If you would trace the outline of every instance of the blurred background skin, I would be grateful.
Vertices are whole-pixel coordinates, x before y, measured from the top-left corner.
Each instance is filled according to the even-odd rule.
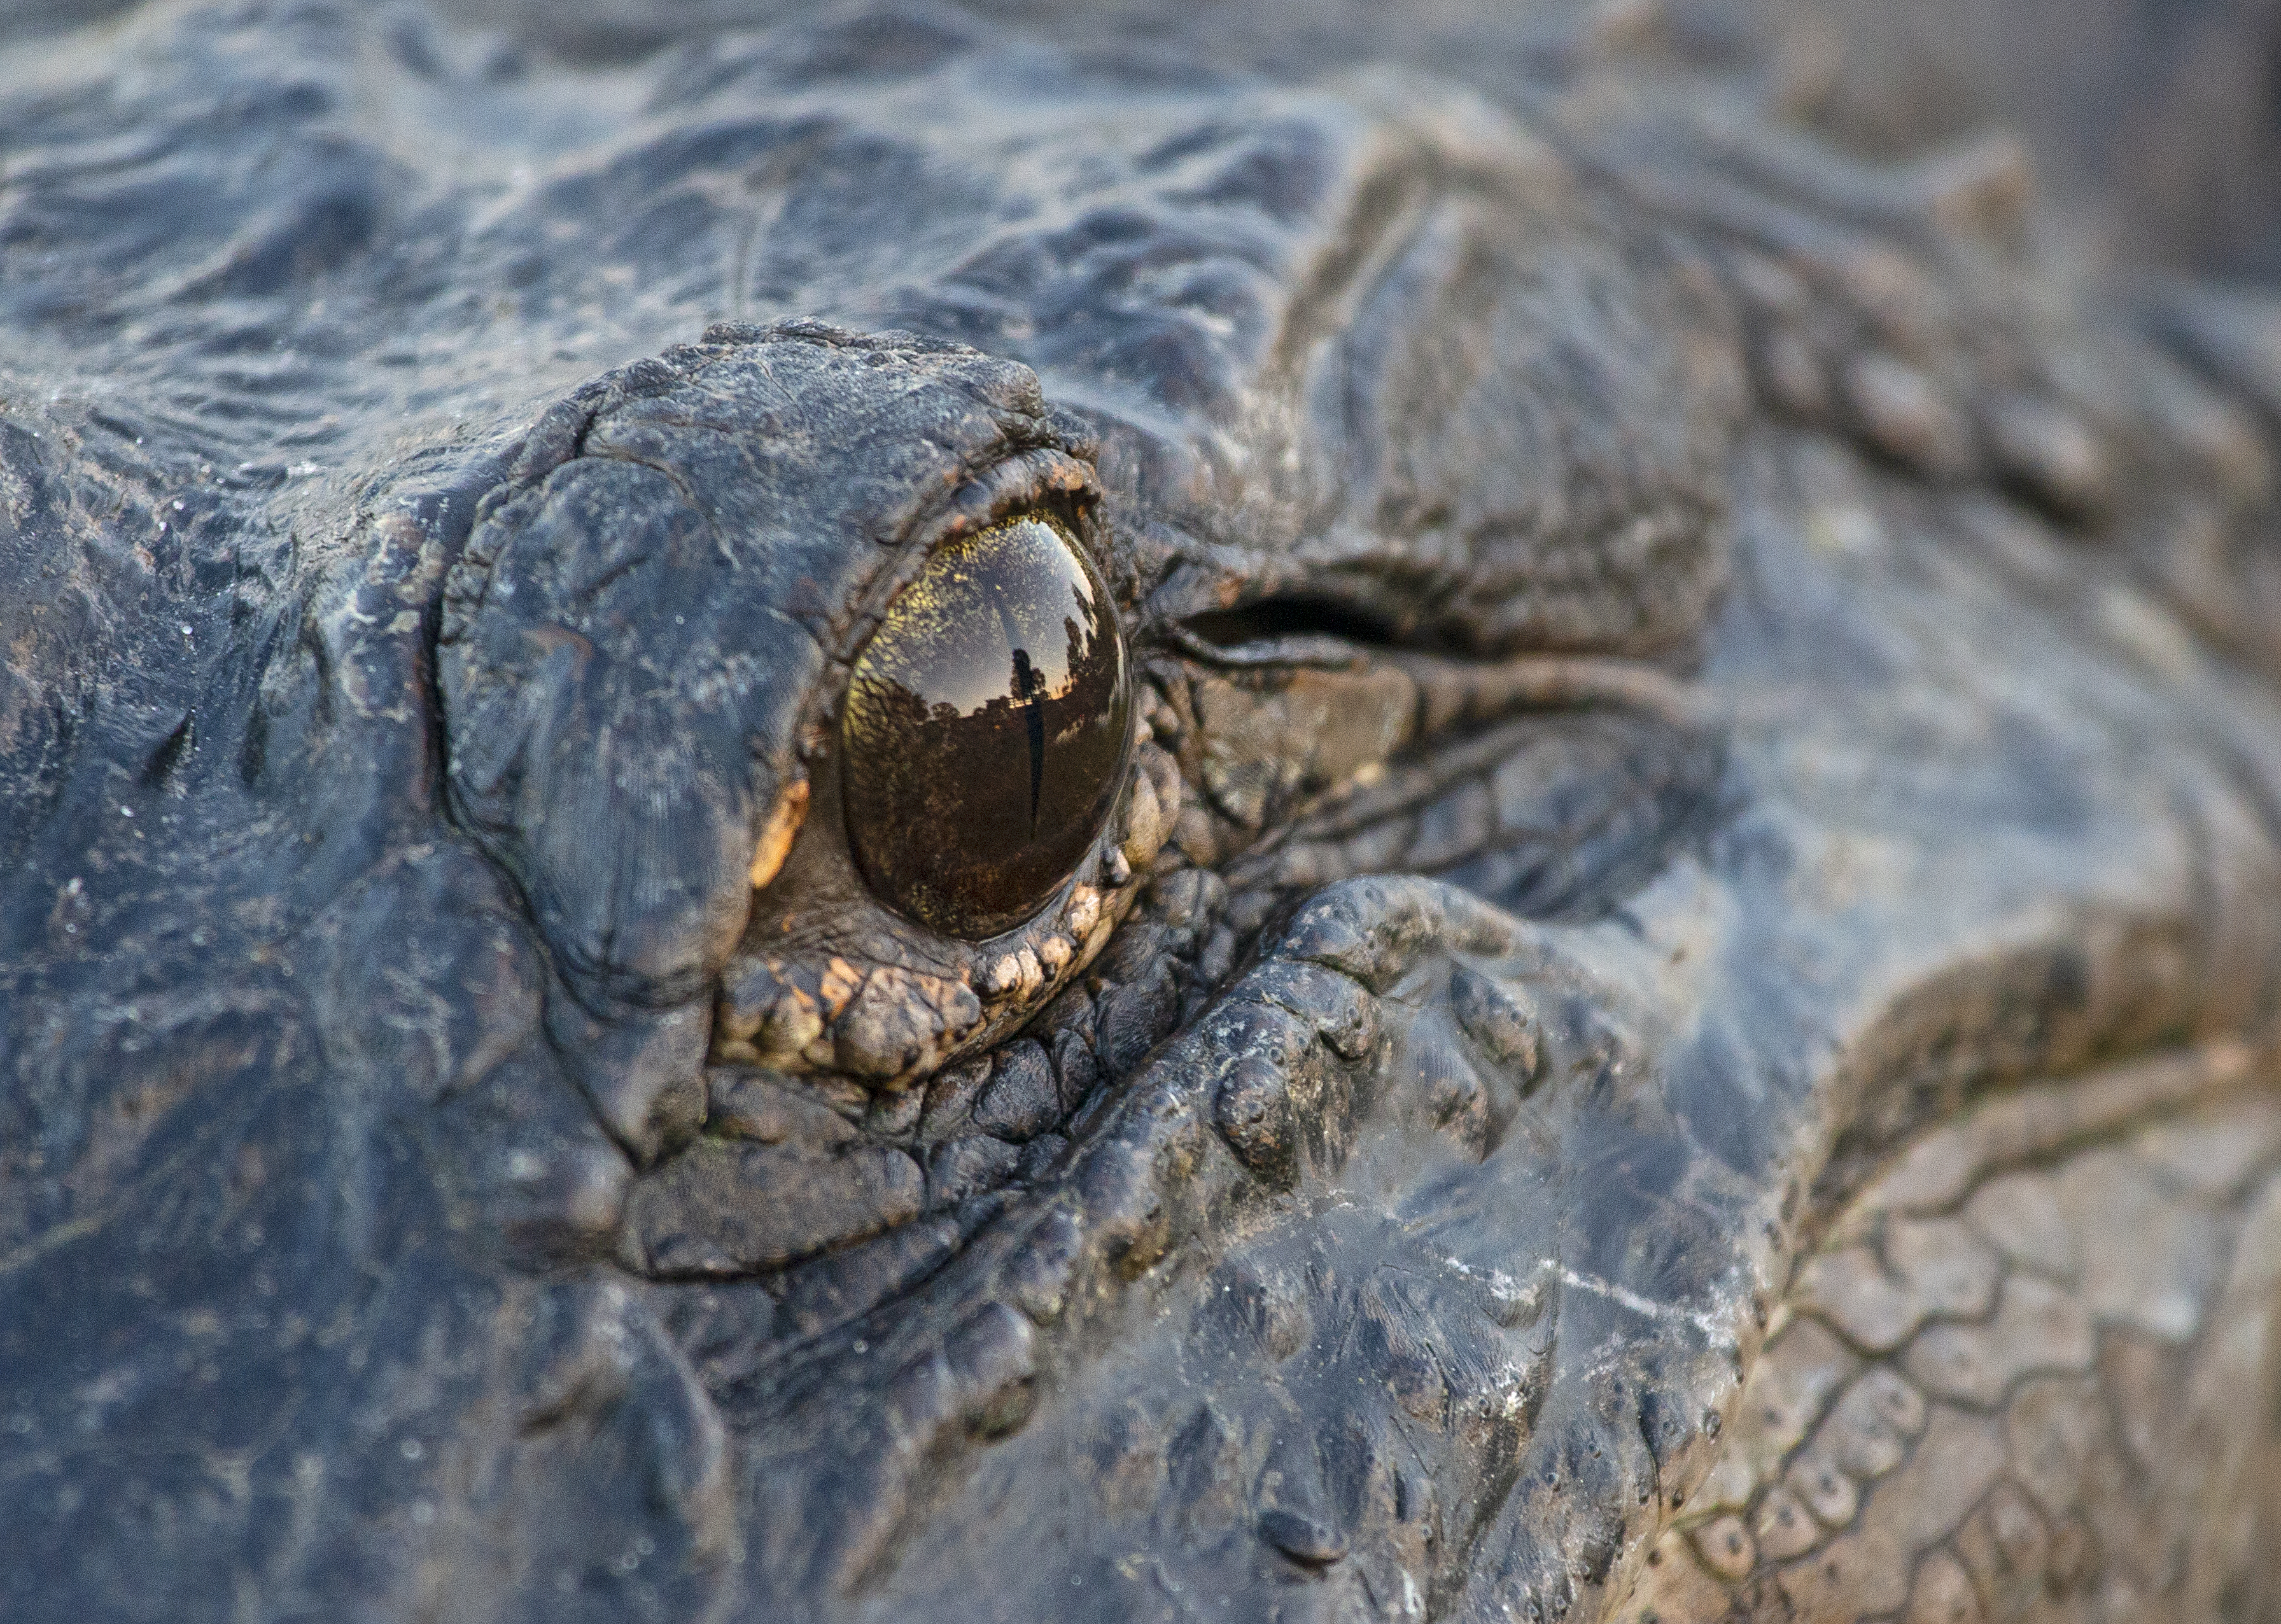
[[[1752,11],[1775,19],[1797,77],[1801,111],[1823,132],[1871,154],[1905,151],[2003,123],[2028,143],[2046,194],[2068,213],[2095,222],[2107,251],[2122,262],[2220,277],[2269,279],[2281,275],[2281,4],[2261,0],[1777,0]]]
[[[965,0],[964,10],[1003,19],[1026,19],[1069,43],[1111,37],[1208,50],[1210,59],[1277,74],[1313,74],[1361,59],[1405,59],[1505,96],[1520,81],[1558,80],[1579,57],[1610,47],[1733,71],[1757,82],[1800,121],[1866,155],[1896,156],[2007,127],[2025,142],[2047,201],[2089,234],[2083,249],[2134,267],[2246,280],[2281,277],[2281,0],[1283,0],[1272,6],[1225,4],[1218,0]],[[445,0],[438,9],[529,49],[591,60],[641,52],[680,38],[816,12],[817,0]],[[135,9],[124,0],[0,0],[0,50],[44,41]]]

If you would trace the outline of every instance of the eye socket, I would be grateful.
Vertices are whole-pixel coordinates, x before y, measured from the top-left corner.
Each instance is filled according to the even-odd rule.
[[[842,777],[849,843],[869,885],[895,910],[943,933],[977,941],[1012,927],[1035,912],[1070,874],[1099,833],[1120,783],[1129,739],[1130,685],[1122,632],[1095,569],[1057,521],[1028,513],[941,547],[896,598],[855,661],[842,717]]]

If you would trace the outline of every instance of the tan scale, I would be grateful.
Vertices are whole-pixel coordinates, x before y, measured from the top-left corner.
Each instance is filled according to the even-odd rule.
[[[2266,1090],[2274,1064],[2229,1043],[2012,1092],[1921,1137],[1844,1210],[1797,1268],[1709,1473],[1659,1540],[1620,1619],[1642,1624],[1732,1620],[1829,1624],[2262,1620],[2281,1615],[2271,1555],[2281,1524],[2281,1101]]]

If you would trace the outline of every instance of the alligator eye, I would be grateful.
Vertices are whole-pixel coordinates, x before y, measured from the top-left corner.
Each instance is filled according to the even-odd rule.
[[[1034,913],[1074,869],[1100,831],[1120,782],[1129,739],[1129,682],[1121,632],[1099,576],[1058,522],[1032,513],[941,547],[896,598],[855,661],[842,721],[842,772],[849,841],[868,883],[891,907],[931,928],[970,940],[1001,933]]]

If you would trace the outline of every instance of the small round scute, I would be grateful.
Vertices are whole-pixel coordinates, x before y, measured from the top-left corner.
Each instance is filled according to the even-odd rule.
[[[1025,1143],[1033,1139],[1059,1118],[1060,1104],[1051,1063],[1041,1045],[1027,1040],[1010,1045],[997,1056],[991,1079],[976,1101],[973,1116],[976,1125],[985,1133],[1010,1143]]]
[[[1035,1337],[1030,1322],[1007,1303],[992,1302],[949,1334],[942,1350],[960,1392],[962,1416],[970,1432],[982,1438],[1001,1437],[1017,1430],[1026,1421],[1035,1404],[1036,1373]]]
[[[1130,742],[1130,681],[1122,633],[1105,587],[1081,550],[1055,520],[1032,512],[942,546],[896,598],[854,663],[842,718],[843,777],[848,839],[868,884],[891,907],[928,927],[971,941],[996,935],[1035,914],[1075,869],[1102,828],[1122,780]]]
[[[1296,1174],[1296,1148],[1287,1080],[1272,1063],[1251,1056],[1239,1061],[1219,1084],[1214,1097],[1214,1124],[1237,1156],[1255,1174],[1275,1184],[1287,1184]]]
[[[1261,1539],[1293,1559],[1314,1566],[1326,1566],[1339,1561],[1347,1552],[1347,1540],[1339,1531],[1317,1518],[1276,1507],[1262,1512],[1258,1525]]]
[[[998,1188],[1012,1177],[1021,1154],[1018,1148],[983,1134],[973,1134],[936,1146],[926,1160],[927,1210],[938,1210],[951,1207],[970,1196]]]
[[[1464,1032],[1495,1064],[1512,1070],[1523,1087],[1535,1080],[1539,1066],[1538,1041],[1529,1018],[1512,996],[1495,981],[1460,964],[1451,971],[1450,987],[1452,1011]]]

